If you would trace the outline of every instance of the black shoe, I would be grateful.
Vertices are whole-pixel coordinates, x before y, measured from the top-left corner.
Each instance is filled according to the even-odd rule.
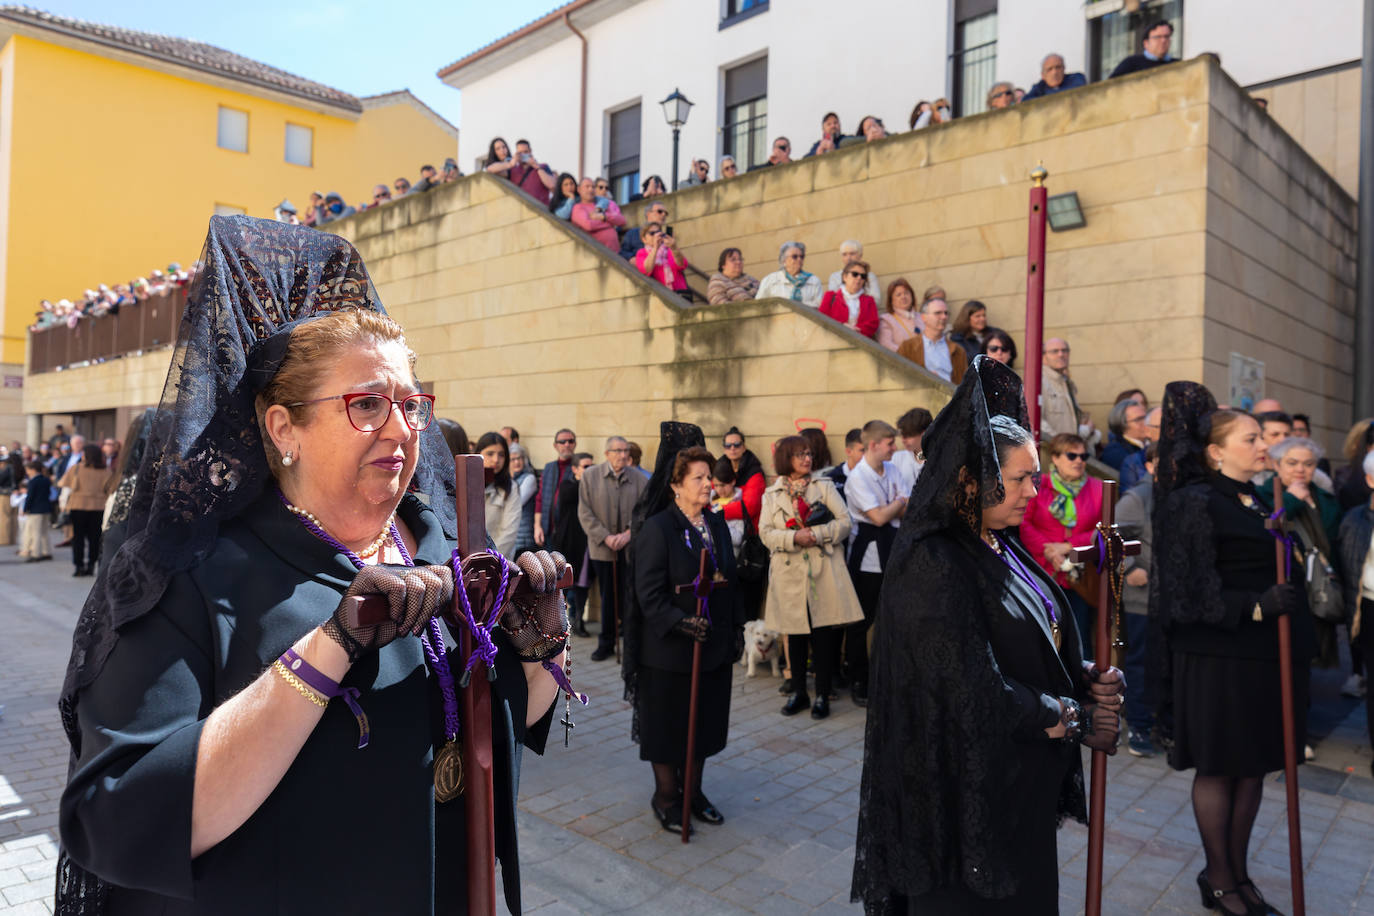
[[[819,696],[811,708],[811,717],[818,720],[826,718],[830,714],[829,697]]]
[[[779,688],[778,693],[783,695],[787,695],[793,692],[793,678],[785,678]]]
[[[854,703],[860,707],[866,707],[868,703],[867,687],[857,683],[851,689],[851,697]]]
[[[37,561],[49,561],[53,560],[53,555],[49,554],[50,555],[45,555],[37,558]]]
[[[1257,899],[1257,903],[1250,903],[1247,899],[1246,902],[1250,916],[1285,916],[1267,902],[1252,880],[1248,879],[1237,882],[1237,889],[1248,888]],[[1241,900],[1245,900],[1244,894]]]
[[[64,548],[72,545],[74,538],[68,538],[59,543],[54,546],[57,548]]]
[[[591,636],[584,623],[579,619],[574,625],[572,629],[572,635],[581,638],[587,638]]]
[[[1240,894],[1238,888],[1222,889],[1213,888],[1206,876],[1205,867],[1198,875],[1196,880],[1199,888],[1202,906],[1207,909],[1218,909],[1222,912],[1240,916],[1251,913],[1251,909]],[[1237,911],[1228,908],[1222,901],[1227,896],[1237,897],[1245,909]]]
[[[714,805],[699,792],[693,795],[691,806],[692,815],[701,821],[713,825],[719,825],[724,823],[724,817]]]
[[[680,800],[674,802],[663,808],[659,808],[651,799],[651,810],[657,818],[662,826],[666,831],[681,834],[683,827],[683,819],[682,804]],[[689,836],[693,831],[689,824],[688,829]]]
[[[781,711],[784,716],[792,716],[806,709],[810,704],[810,699],[807,693],[803,692],[795,692],[790,695],[787,702],[784,706]]]
[[[73,573],[73,577],[81,577],[87,574],[84,566],[76,566]]]
[[[606,660],[614,655],[614,650],[611,648],[598,648],[591,653],[589,657],[591,661],[596,662]]]

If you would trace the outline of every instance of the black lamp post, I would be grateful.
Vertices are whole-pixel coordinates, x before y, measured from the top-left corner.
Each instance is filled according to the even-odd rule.
[[[661,103],[666,121],[673,128],[672,190],[676,192],[678,184],[679,148],[680,129],[686,123],[690,109],[693,104],[675,88],[674,92],[664,99]]]

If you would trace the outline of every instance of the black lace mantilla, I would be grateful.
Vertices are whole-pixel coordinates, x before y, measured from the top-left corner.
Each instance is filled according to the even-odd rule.
[[[1020,379],[1002,364],[980,355],[922,441],[926,459],[889,559],[878,610],[871,679],[885,688],[870,692],[852,894],[870,914],[906,913],[906,900],[945,886],[960,886],[989,899],[1006,897],[1017,890],[1004,840],[1002,799],[1016,761],[1006,725],[1005,684],[989,651],[988,608],[1001,602],[997,579],[1006,569],[978,540],[982,508],[1000,502],[1005,495],[990,420],[1000,414],[1029,427]],[[1086,816],[1081,768],[1072,767],[1060,788],[1058,816]]]
[[[304,227],[242,216],[212,217],[202,257],[203,268],[191,285],[162,398],[149,426],[146,448],[125,505],[126,540],[102,568],[79,616],[59,706],[74,758],[79,755],[78,696],[96,677],[117,640],[120,628],[156,606],[172,576],[195,565],[213,549],[221,524],[251,506],[271,479],[253,407],[257,389],[246,373],[251,352],[287,324],[315,314],[350,309],[384,312],[363,262],[352,245],[340,237]],[[457,532],[453,461],[437,423],[423,432],[413,485],[425,495],[449,538]],[[88,916],[104,912],[105,887],[63,855],[58,867],[58,916]]]

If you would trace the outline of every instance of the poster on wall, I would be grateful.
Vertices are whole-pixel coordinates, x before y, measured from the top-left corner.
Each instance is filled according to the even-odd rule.
[[[1265,365],[1263,361],[1232,352],[1230,356],[1229,371],[1229,390],[1228,403],[1231,407],[1247,410],[1252,409],[1254,403],[1264,397],[1265,377]]]

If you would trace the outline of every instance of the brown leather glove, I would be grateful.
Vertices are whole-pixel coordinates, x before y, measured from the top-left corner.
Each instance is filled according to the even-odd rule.
[[[525,552],[516,559],[515,563],[530,584],[530,593],[511,600],[501,615],[499,623],[508,636],[517,655],[524,662],[539,662],[555,657],[565,649],[569,623],[565,604],[557,583],[567,563],[560,553],[540,550]]]
[[[366,652],[377,649],[404,635],[419,635],[433,616],[452,602],[454,590],[452,569],[445,565],[414,567],[379,565],[365,567],[359,571],[332,616],[323,626],[324,631],[345,650],[351,662],[355,662]],[[349,597],[377,594],[387,598],[390,619],[380,624],[351,626],[348,622]]]

